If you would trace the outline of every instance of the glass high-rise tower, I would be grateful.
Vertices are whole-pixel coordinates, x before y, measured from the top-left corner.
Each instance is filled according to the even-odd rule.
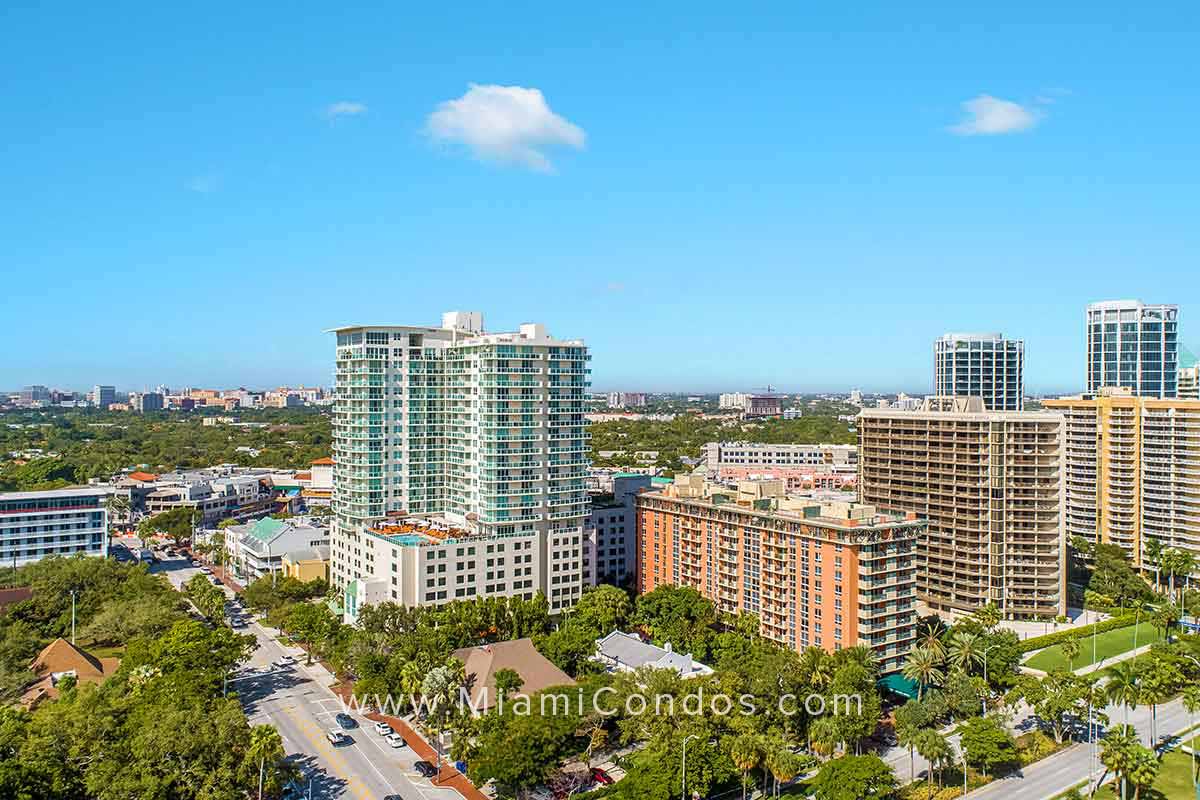
[[[440,327],[354,326],[337,328],[333,443],[334,469],[332,506],[335,516],[331,545],[331,581],[340,588],[361,578],[397,582],[396,576],[382,574],[364,537],[388,519],[422,519],[473,538],[534,537],[539,543],[538,572],[531,587],[525,587],[525,566],[521,565],[521,587],[544,591],[554,610],[571,605],[581,591],[580,540],[590,501],[584,481],[589,462],[584,403],[590,357],[582,340],[554,340],[541,324],[523,324],[517,332],[485,333],[480,312],[449,312]],[[484,588],[498,586],[500,579],[482,573],[494,565],[483,558],[463,561],[462,568],[478,570]],[[421,544],[412,537],[393,537],[388,541],[397,547]],[[512,593],[512,575],[506,575],[506,588],[493,593]],[[452,587],[442,599],[454,599]]]
[[[934,395],[941,396],[982,397],[986,411],[1018,411],[1023,409],[1023,378],[1024,344],[1022,340],[1006,339],[999,333],[948,333],[935,341],[935,378]]]
[[[1087,392],[1094,393],[1105,387],[1127,387],[1136,396],[1156,398],[1175,398],[1177,394],[1178,332],[1178,307],[1174,305],[1147,305],[1135,299],[1094,303],[1087,306]]]

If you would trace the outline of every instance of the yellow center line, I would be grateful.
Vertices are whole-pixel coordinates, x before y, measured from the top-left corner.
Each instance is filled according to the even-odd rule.
[[[338,752],[330,747],[324,736],[324,732],[307,720],[298,716],[296,709],[286,709],[285,713],[300,727],[306,737],[316,750],[320,752],[338,777],[344,780],[351,793],[360,800],[371,800],[369,793],[359,777],[351,770],[344,757]]]

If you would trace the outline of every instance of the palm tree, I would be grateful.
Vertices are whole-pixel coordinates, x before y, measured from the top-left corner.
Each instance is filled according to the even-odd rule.
[[[979,635],[964,631],[958,631],[951,636],[948,649],[948,659],[951,665],[968,673],[971,667],[982,662],[981,640]]]
[[[1161,541],[1159,539],[1151,537],[1146,537],[1143,549],[1142,558],[1142,565],[1143,569],[1148,563],[1154,571],[1155,575],[1154,585],[1157,592],[1160,584],[1160,576],[1162,567],[1163,549]]]
[[[801,673],[808,676],[807,683],[813,687],[819,689],[828,685],[833,680],[833,670],[832,657],[820,648],[810,647],[801,654]]]
[[[809,728],[809,735],[812,749],[822,755],[833,755],[841,736],[836,720],[830,716],[824,716],[813,721]]]
[[[259,765],[258,788],[258,800],[262,800],[265,765],[269,762],[275,763],[285,757],[282,738],[277,729],[270,725],[255,725],[250,732],[250,741],[247,755],[253,760],[257,760]]]
[[[931,799],[933,792],[933,771],[938,770],[940,787],[940,769],[953,758],[953,753],[948,742],[939,732],[932,729],[923,729],[917,736],[915,742],[916,750],[930,765],[927,781],[929,791],[927,796]]]
[[[918,684],[918,701],[922,698],[925,687],[932,684],[940,684],[946,676],[940,666],[940,661],[932,651],[918,647],[911,651],[903,667],[903,675]]]
[[[1134,785],[1134,791],[1133,800],[1139,800],[1142,789],[1151,786],[1157,776],[1160,764],[1154,751],[1139,746],[1134,749],[1132,761],[1128,774],[1130,782]]]
[[[1100,762],[1105,768],[1105,773],[1101,779],[1101,783],[1110,771],[1116,775],[1121,787],[1121,796],[1125,797],[1125,783],[1134,763],[1135,753],[1139,747],[1135,730],[1130,725],[1122,725],[1111,730],[1100,739]]]
[[[1133,662],[1125,661],[1114,665],[1106,670],[1109,680],[1105,687],[1105,695],[1110,703],[1122,705],[1125,709],[1123,722],[1127,725],[1129,708],[1136,708],[1140,701],[1140,684],[1141,676]]]
[[[1068,639],[1059,645],[1064,656],[1068,659],[1069,665],[1069,671],[1074,672],[1074,668],[1073,663],[1075,658],[1078,657],[1081,651],[1081,645],[1079,639]]]
[[[1178,620],[1178,614],[1173,605],[1168,604],[1165,604],[1155,607],[1151,615],[1151,622],[1155,629],[1161,631],[1164,639],[1169,645],[1170,641],[1170,632]]]
[[[1173,548],[1166,551],[1164,558],[1164,565],[1168,573],[1170,582],[1170,597],[1175,598],[1175,578],[1189,576],[1197,569],[1197,558],[1189,551]]]
[[[941,638],[945,630],[943,627],[933,622],[929,622],[918,629],[917,642],[917,646],[927,649],[935,653],[939,659],[945,658],[945,647]]]
[[[774,794],[778,798],[782,784],[791,780],[796,776],[800,769],[800,758],[787,747],[776,747],[765,753],[764,764],[774,779]]]
[[[1196,711],[1200,711],[1200,685],[1192,684],[1184,688],[1182,699],[1185,710],[1191,715],[1193,724]],[[1194,750],[1191,756],[1191,771],[1194,789],[1198,782],[1198,777],[1196,769],[1196,758]]]
[[[758,765],[762,757],[762,747],[759,738],[752,734],[741,734],[734,738],[730,745],[730,757],[735,766],[742,772],[742,800],[746,800],[747,780],[747,773]]]
[[[1184,682],[1184,674],[1171,662],[1157,658],[1145,664],[1142,671],[1139,699],[1151,705],[1152,712],[1150,742],[1149,746],[1153,748],[1157,740],[1157,724],[1156,715],[1157,705],[1173,697]]]
[[[986,631],[990,631],[996,627],[1002,619],[1002,615],[997,606],[993,602],[988,604],[976,610],[973,615]]]

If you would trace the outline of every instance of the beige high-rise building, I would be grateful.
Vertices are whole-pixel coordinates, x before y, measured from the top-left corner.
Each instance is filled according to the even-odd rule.
[[[1200,557],[1200,400],[1160,399],[1133,396],[1128,389],[1104,389],[1098,394],[1043,401],[1045,407],[1063,412],[1066,419],[1066,488],[1065,493],[1066,535],[1119,544],[1129,551],[1135,563],[1141,564],[1147,538],[1156,538],[1165,547],[1185,548]]]
[[[994,602],[1008,619],[1038,619],[1066,612],[1065,547],[1062,524],[1062,482],[1063,416],[1056,412],[988,412],[977,397],[928,397],[921,411],[867,409],[859,414],[859,499],[882,509],[915,513],[929,522],[917,548],[918,597],[935,609],[971,611]]]
[[[1200,365],[1192,365],[1194,366],[1180,368],[1177,375],[1178,397],[1182,399],[1200,399]]]

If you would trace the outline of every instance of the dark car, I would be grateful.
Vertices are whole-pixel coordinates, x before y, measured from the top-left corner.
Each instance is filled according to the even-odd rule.
[[[437,773],[437,769],[428,761],[421,760],[414,763],[414,768],[417,773],[423,777],[428,778],[434,777]]]
[[[335,720],[340,727],[345,730],[351,730],[357,728],[358,724],[354,718],[347,714],[343,713],[339,713],[335,716]]]
[[[591,770],[591,776],[593,780],[602,785],[611,785],[614,783],[614,779],[606,772],[604,770],[594,766]]]

